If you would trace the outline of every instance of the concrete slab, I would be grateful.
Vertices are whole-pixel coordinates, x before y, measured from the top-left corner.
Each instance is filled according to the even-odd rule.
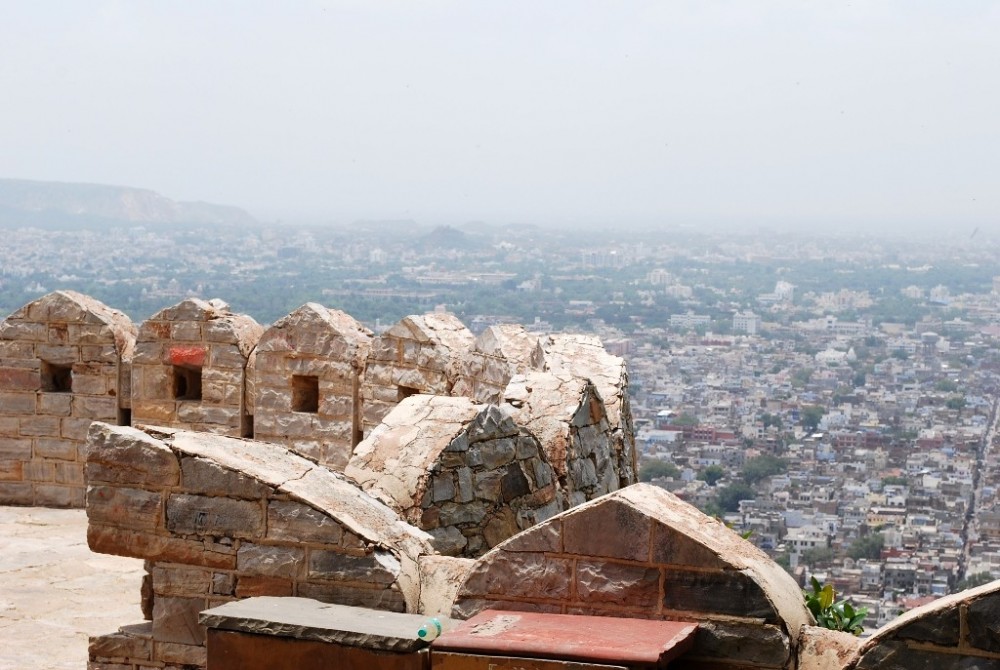
[[[88,637],[115,631],[121,626],[143,621],[139,601],[143,571],[141,560],[92,553],[86,544],[86,511],[24,507],[0,507],[0,641],[0,670],[25,670],[43,668],[58,670],[86,670]]]

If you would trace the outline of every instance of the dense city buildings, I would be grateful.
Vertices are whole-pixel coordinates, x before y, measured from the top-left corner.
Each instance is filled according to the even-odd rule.
[[[316,314],[341,309],[359,320],[351,328],[380,336],[407,314],[436,313],[465,332],[462,349],[488,357],[495,338],[488,329],[521,322],[534,337],[569,330],[597,334],[609,353],[625,357],[641,476],[724,520],[804,582],[814,575],[871,608],[870,624],[882,624],[918,603],[1000,575],[1000,458],[994,445],[1000,380],[1000,305],[993,263],[998,247],[994,240],[876,239],[763,235],[764,231],[715,236],[684,229],[608,239],[606,231],[557,231],[525,226],[450,228],[364,223],[348,228],[199,227],[124,226],[107,231],[10,228],[0,255],[0,312],[4,315],[54,289],[79,290],[123,311],[138,325],[174,301],[224,295],[234,309],[268,325],[310,301]],[[345,434],[366,429],[363,418],[343,421]]]

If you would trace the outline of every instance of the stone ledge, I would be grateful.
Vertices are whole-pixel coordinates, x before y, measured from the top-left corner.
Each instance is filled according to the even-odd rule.
[[[417,651],[427,645],[416,636],[417,631],[428,620],[425,616],[389,612],[349,606],[323,603],[310,599],[294,597],[254,597],[213,608],[200,613],[199,622],[207,628],[318,641],[375,650],[402,653]]]

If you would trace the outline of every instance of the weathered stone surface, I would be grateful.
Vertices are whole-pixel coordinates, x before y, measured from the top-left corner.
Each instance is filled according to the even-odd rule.
[[[154,600],[153,611],[152,628],[154,641],[178,643],[188,645],[204,645],[205,639],[205,630],[198,622],[199,612],[207,607],[205,598],[158,597]]]
[[[151,572],[153,583],[153,591],[158,596],[206,596],[210,594],[213,577],[213,572],[210,570],[183,566],[173,566],[169,567],[154,567]]]
[[[362,608],[320,602],[303,598],[273,598],[261,597],[225,604],[202,613],[202,623],[209,628],[265,635],[276,635],[400,653],[419,650],[425,644],[413,634],[426,622],[426,616],[414,614],[394,614]]]
[[[142,635],[121,631],[114,633],[90,638],[88,652],[90,659],[108,659],[121,660],[127,663],[132,662],[152,660],[152,650],[151,627],[148,635]]]
[[[669,569],[665,571],[663,607],[668,610],[701,612],[753,618],[761,618],[770,623],[779,622],[778,615],[759,585],[742,572],[730,570],[706,572]]]
[[[328,550],[311,549],[309,553],[308,571],[307,576],[311,581],[328,580],[383,584],[387,585],[396,581],[400,571],[400,563],[391,553],[377,550],[368,556],[356,556]]]
[[[136,489],[96,485],[88,488],[86,501],[88,518],[93,523],[131,529],[152,531],[161,526],[162,514],[162,497],[159,493]]]
[[[92,524],[88,526],[87,538],[89,547],[95,552],[189,565],[210,567],[220,569],[234,569],[236,565],[235,551],[222,551],[220,545],[207,545],[202,541],[182,539],[130,530]]]
[[[989,652],[1000,653],[1000,594],[995,591],[975,598],[967,606],[966,621],[968,629],[969,643],[975,647]]]
[[[771,625],[757,625],[745,623],[712,621],[699,621],[695,639],[695,646],[688,656],[724,659],[729,663],[744,663],[776,668],[785,668],[791,653],[790,641],[780,627]]]
[[[501,547],[501,552],[488,554],[470,573],[461,591],[462,597],[505,596],[550,599],[567,599],[571,594],[573,565],[570,561],[563,559],[547,559],[544,555],[524,552],[514,553],[503,552]]]
[[[615,500],[610,501],[595,508],[588,508],[586,512],[572,511],[563,518],[563,539],[565,552],[572,554],[644,561],[649,558],[649,541],[652,525],[651,518],[628,504]]]
[[[181,482],[185,490],[189,492],[207,495],[224,495],[228,497],[256,500],[264,496],[268,488],[265,484],[256,479],[223,467],[204,458],[182,458],[181,463]]]
[[[87,480],[93,482],[155,486],[175,486],[179,481],[180,469],[176,458],[170,449],[162,443],[139,430],[126,427],[112,427],[106,424],[96,422],[92,425],[88,438],[88,451],[86,472]]]
[[[293,596],[294,585],[292,580],[279,577],[245,574],[239,576],[236,586],[235,595],[239,598],[244,598],[260,596]]]
[[[654,568],[615,563],[587,561],[578,561],[576,565],[576,592],[581,600],[592,603],[610,603],[631,608],[644,608],[655,610],[658,598],[660,571]]]
[[[237,568],[239,572],[251,575],[259,575],[292,579],[299,576],[305,559],[305,551],[300,548],[280,546],[265,546],[245,542],[240,547],[237,553]]]
[[[383,610],[393,612],[407,612],[407,601],[403,593],[394,589],[361,587],[344,585],[336,582],[299,582],[297,589],[298,596],[315,599],[324,603],[332,603]]]
[[[207,663],[207,650],[205,646],[164,642],[154,642],[154,657],[158,660],[168,664],[174,664],[178,666],[195,667],[205,667]]]
[[[166,526],[168,530],[183,535],[215,536],[252,539],[262,536],[264,526],[264,514],[260,503],[256,501],[235,500],[226,498],[184,494],[173,494],[168,497],[166,508]]]
[[[292,501],[271,501],[268,506],[267,517],[267,537],[271,539],[306,543],[311,542],[339,545],[343,536],[342,527],[328,515],[314,508]]]
[[[816,626],[805,626],[801,629],[796,650],[798,661],[797,670],[843,670],[856,660],[861,644],[859,638],[848,633],[830,630]]]

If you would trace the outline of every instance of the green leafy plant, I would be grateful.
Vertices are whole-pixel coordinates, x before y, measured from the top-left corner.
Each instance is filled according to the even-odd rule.
[[[804,597],[807,608],[811,611],[819,626],[832,630],[847,632],[857,636],[864,632],[863,623],[868,613],[868,609],[864,607],[856,608],[845,600],[836,601],[836,593],[832,584],[821,585],[816,578],[812,576],[811,581],[812,591],[804,590]]]

